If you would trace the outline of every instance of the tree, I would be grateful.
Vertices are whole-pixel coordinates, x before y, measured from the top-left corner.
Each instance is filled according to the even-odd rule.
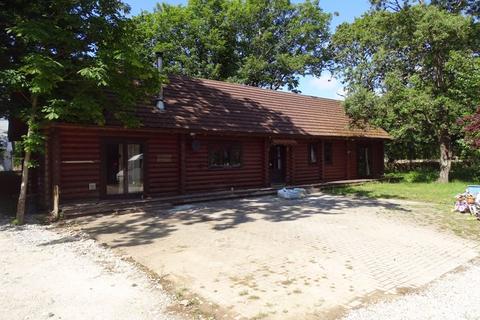
[[[467,134],[467,142],[475,149],[479,151],[480,151],[480,107],[475,111],[477,112],[470,116],[468,116],[460,123],[463,124],[465,123],[465,130]]]
[[[395,11],[378,8],[367,13],[352,23],[340,25],[332,39],[332,49],[336,65],[334,71],[344,79],[348,96],[345,102],[348,113],[360,124],[366,121],[386,129],[399,141],[412,140],[429,142],[437,147],[440,159],[439,182],[447,182],[453,155],[453,146],[462,134],[462,127],[456,122],[459,118],[472,113],[480,101],[478,94],[480,87],[480,60],[475,52],[477,48],[475,43],[476,25],[471,17],[449,12],[434,5],[402,5]]]
[[[146,61],[133,45],[132,24],[125,16],[129,8],[118,0],[105,1],[87,0],[61,0],[59,1],[13,1],[5,7],[6,11],[2,11],[5,23],[0,36],[2,43],[1,57],[0,88],[4,115],[17,116],[21,117],[27,125],[28,129],[20,144],[24,153],[22,179],[17,208],[17,223],[23,223],[25,210],[29,169],[35,165],[34,155],[42,150],[44,144],[43,129],[50,121],[68,121],[103,124],[105,115],[109,114],[130,126],[138,124],[130,114],[130,110],[134,101],[158,89],[159,77],[152,64]],[[107,90],[116,97],[115,104],[106,97]]]
[[[148,53],[159,50],[164,52],[165,62],[165,71],[170,74],[179,74],[195,77],[232,81],[249,85],[277,89],[286,87],[291,91],[298,87],[299,76],[307,74],[320,75],[327,59],[326,45],[329,37],[328,30],[330,15],[322,11],[317,0],[294,4],[288,0],[262,1],[246,0],[190,0],[186,6],[176,6],[165,4],[159,4],[153,13],[144,12],[135,18],[139,34],[143,35],[143,46]]]
[[[410,7],[416,4],[424,5],[429,3],[430,4],[438,7],[452,13],[463,13],[476,16],[480,16],[480,3],[476,0],[429,0],[431,1],[423,0],[369,0],[373,8],[377,10],[385,10],[387,9],[395,11],[399,11]]]

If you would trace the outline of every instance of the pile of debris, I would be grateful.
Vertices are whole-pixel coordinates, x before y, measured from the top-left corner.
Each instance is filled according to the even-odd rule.
[[[456,200],[455,204],[454,211],[457,211],[461,213],[469,213],[476,216],[480,219],[480,185],[471,185],[467,187],[465,192],[461,194],[456,195]]]
[[[307,193],[306,189],[302,188],[283,188],[279,190],[278,189],[277,196],[284,199],[300,199],[305,198]]]

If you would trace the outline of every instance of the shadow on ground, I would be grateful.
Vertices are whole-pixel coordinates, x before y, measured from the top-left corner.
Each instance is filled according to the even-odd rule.
[[[277,222],[293,221],[310,217],[314,215],[333,215],[344,214],[346,209],[359,208],[385,209],[407,214],[410,210],[403,207],[399,204],[383,200],[337,196],[321,194],[322,195],[312,195],[302,200],[284,200],[272,196],[244,199],[219,201],[180,206],[170,209],[140,212],[116,218],[112,216],[92,216],[80,218],[74,221],[84,231],[94,236],[105,234],[116,234],[115,240],[110,244],[112,248],[137,246],[151,243],[156,239],[168,236],[177,230],[178,224],[191,225],[205,223],[211,224],[211,230],[219,232],[230,229],[258,220]]]

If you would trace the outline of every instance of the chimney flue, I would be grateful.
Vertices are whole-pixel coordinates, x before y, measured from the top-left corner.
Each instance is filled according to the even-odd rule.
[[[156,53],[155,51],[156,61],[156,65],[158,72],[160,72],[162,71],[163,63],[163,52],[159,51],[157,51]]]
[[[155,52],[156,60],[156,64],[157,70],[160,74],[162,72],[163,62],[163,53],[160,51],[156,51],[158,52]],[[160,90],[156,100],[156,107],[160,110],[165,110],[165,107],[163,99],[163,87],[160,87]]]

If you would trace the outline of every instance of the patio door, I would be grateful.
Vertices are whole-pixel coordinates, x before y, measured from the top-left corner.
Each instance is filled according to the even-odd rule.
[[[372,176],[371,155],[370,147],[367,145],[359,145],[357,149],[357,163],[358,177],[361,178],[368,178]]]
[[[124,196],[129,195],[142,194],[144,189],[144,149],[142,144],[136,143],[105,142],[104,146],[103,167],[104,182],[103,189],[105,196]]]

